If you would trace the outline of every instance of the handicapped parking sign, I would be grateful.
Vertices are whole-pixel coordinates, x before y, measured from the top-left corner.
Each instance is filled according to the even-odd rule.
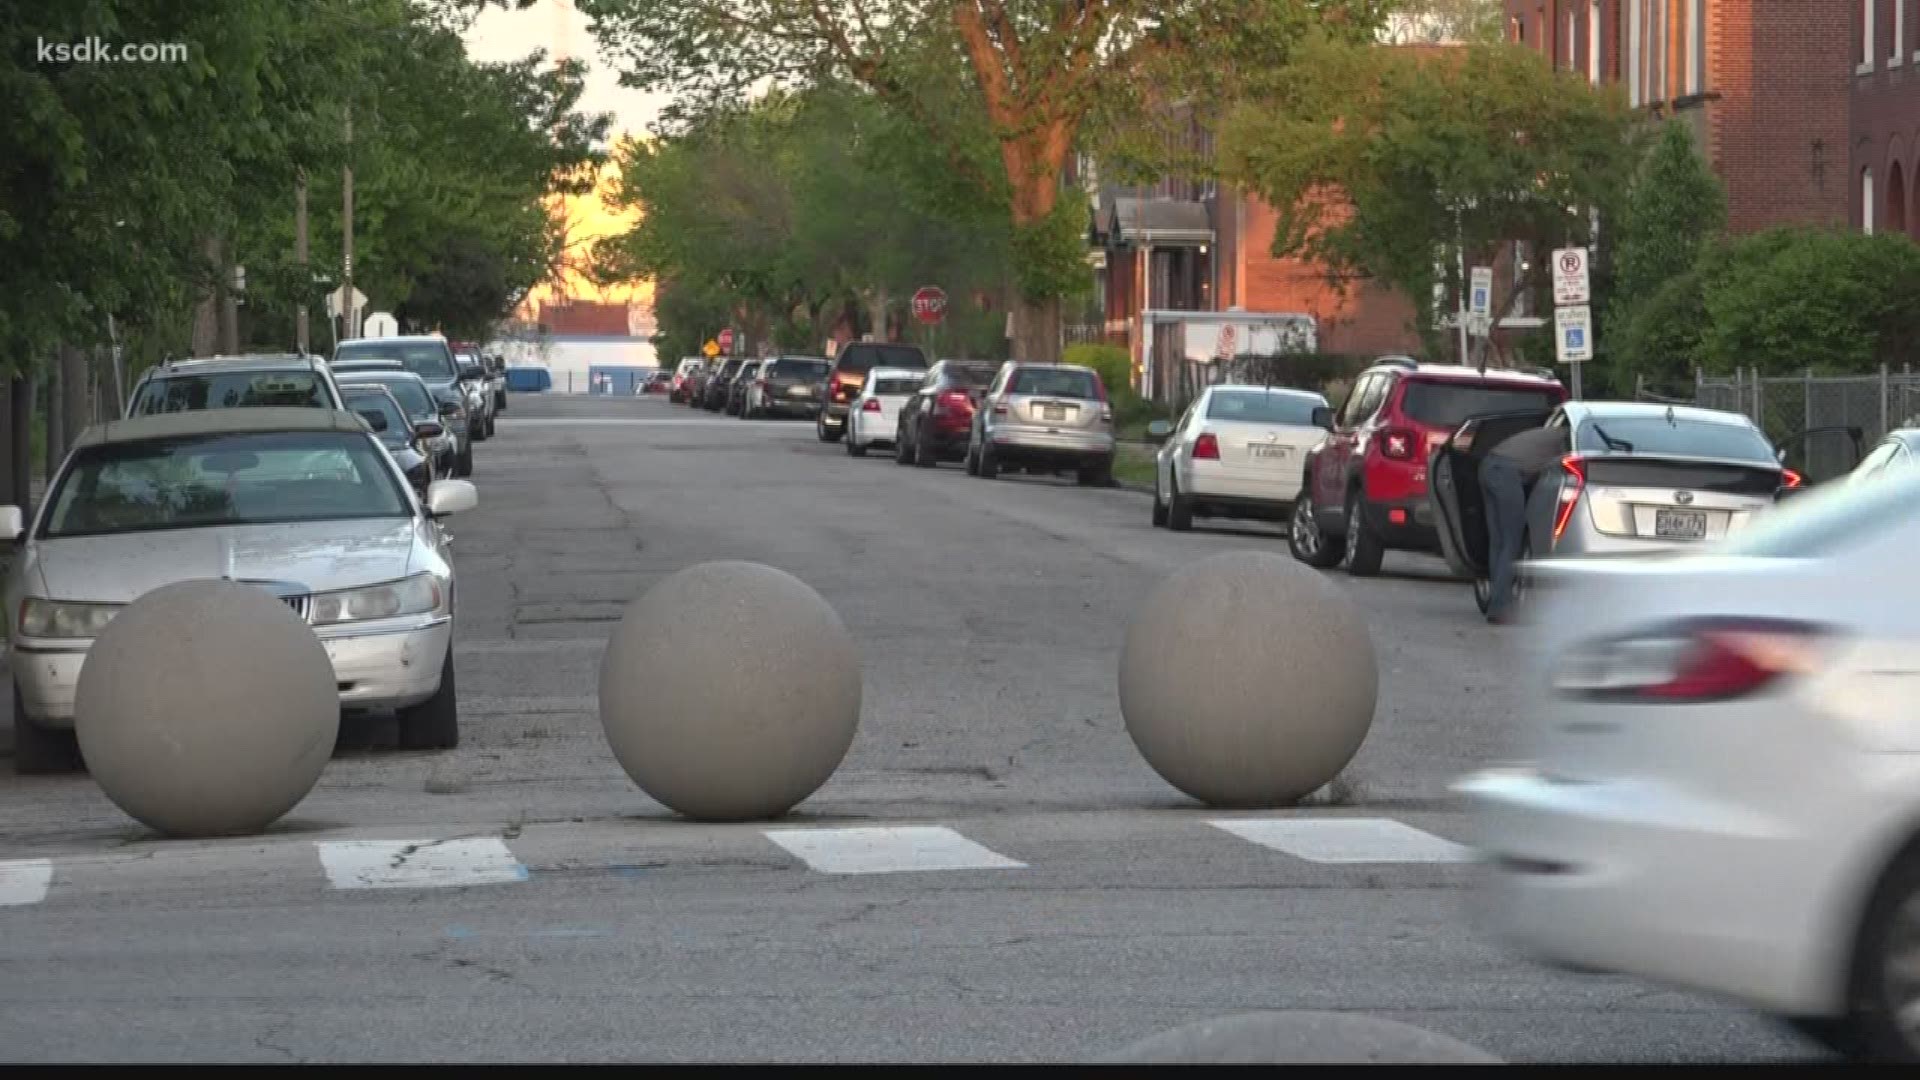
[[[1580,363],[1592,359],[1591,320],[1590,306],[1585,305],[1557,307],[1555,315],[1557,360],[1562,363]]]

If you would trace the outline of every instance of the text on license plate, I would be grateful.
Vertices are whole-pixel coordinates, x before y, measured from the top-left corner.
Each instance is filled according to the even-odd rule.
[[[1065,421],[1068,416],[1068,410],[1066,406],[1048,405],[1040,408],[1041,419],[1051,421]]]
[[[788,392],[791,396],[800,397],[810,396],[812,391],[809,387],[803,386],[795,386],[790,388]]]
[[[1707,517],[1705,511],[1662,509],[1656,509],[1654,527],[1656,538],[1665,539],[1692,540],[1702,539],[1706,537]]]
[[[1250,446],[1251,457],[1259,459],[1284,459],[1290,454],[1290,447],[1275,445],[1254,444]]]

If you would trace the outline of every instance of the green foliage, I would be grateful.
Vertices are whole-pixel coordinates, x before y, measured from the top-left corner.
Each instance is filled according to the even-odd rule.
[[[1865,373],[1912,357],[1913,342],[1920,341],[1920,246],[1901,236],[1882,234],[1870,236],[1843,230],[1777,229],[1740,238],[1713,251],[1702,263],[1704,326],[1699,346],[1700,361],[1711,371],[1727,371],[1738,365],[1758,366],[1764,373],[1789,373],[1811,368],[1817,373]]]
[[[1725,189],[1698,151],[1686,125],[1678,120],[1665,123],[1634,180],[1620,217],[1615,254],[1614,305],[1622,309],[1656,293],[1666,282],[1693,269],[1705,244],[1720,234],[1727,218]]]
[[[1637,120],[1615,90],[1597,90],[1581,77],[1555,71],[1529,49],[1505,45],[1474,45],[1438,53],[1317,41],[1304,50],[1285,78],[1230,113],[1220,135],[1224,172],[1280,209],[1273,250],[1318,260],[1333,272],[1381,281],[1415,302],[1417,328],[1434,352],[1448,351],[1429,303],[1441,285],[1450,311],[1463,285],[1446,253],[1463,243],[1470,263],[1490,265],[1506,243],[1519,242],[1536,252],[1592,241],[1590,208],[1608,216],[1618,205],[1635,157]],[[1518,287],[1493,299],[1496,315],[1512,310],[1521,295],[1542,287],[1543,257]]]
[[[1082,343],[1067,346],[1063,352],[1062,363],[1087,366],[1097,372],[1108,392],[1116,401],[1135,396],[1132,387],[1132,360],[1125,348],[1109,344]]]

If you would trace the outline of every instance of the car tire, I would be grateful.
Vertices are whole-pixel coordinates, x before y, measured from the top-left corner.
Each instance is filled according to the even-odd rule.
[[[845,434],[844,426],[840,431],[835,431],[828,428],[823,417],[816,419],[816,433],[820,442],[831,443],[839,441]]]
[[[858,442],[850,433],[844,441],[846,452],[850,457],[864,457],[868,451],[868,445]]]
[[[498,391],[495,396],[495,404],[496,412],[502,412],[507,411],[508,406],[507,399],[507,393],[504,391]]]
[[[469,442],[474,443],[486,440],[488,438],[484,418],[475,418],[470,425],[470,433]]]
[[[1167,514],[1167,527],[1173,531],[1183,532],[1191,530],[1193,521],[1193,505],[1190,497],[1182,494],[1178,488],[1177,475],[1170,477],[1170,496]]]
[[[1490,611],[1492,593],[1490,578],[1484,575],[1476,575],[1472,582],[1474,598],[1479,611],[1483,616]]]
[[[456,466],[455,473],[458,478],[470,478],[473,474],[473,451],[471,443],[461,451],[456,459]]]
[[[1346,509],[1347,535],[1342,561],[1343,568],[1353,577],[1371,577],[1379,573],[1383,559],[1384,550],[1378,537],[1372,534],[1365,521],[1360,494],[1357,490],[1349,494]]]
[[[13,689],[14,769],[19,775],[48,775],[74,772],[85,768],[73,730],[52,729],[35,723],[27,716],[19,689]]]
[[[1290,551],[1297,560],[1317,569],[1329,569],[1338,564],[1345,549],[1341,540],[1328,536],[1320,526],[1311,494],[1304,489],[1295,504],[1288,526],[1288,539]]]
[[[924,437],[925,433],[923,429],[916,429],[913,442],[913,463],[918,467],[924,469],[931,469],[937,467],[938,460],[934,453],[927,447]]]
[[[988,481],[998,478],[1000,471],[1000,463],[990,444],[983,444],[979,450],[977,476]]]
[[[970,439],[964,461],[964,470],[967,475],[977,477],[979,473],[979,460],[975,444]]]
[[[1152,526],[1158,528],[1165,528],[1168,523],[1169,515],[1168,510],[1163,501],[1158,469],[1156,465],[1152,502],[1151,521]]]
[[[454,749],[459,741],[457,694],[451,641],[442,667],[440,683],[433,696],[418,704],[399,710],[397,721],[399,744],[404,750]]]
[[[1894,862],[1874,890],[1862,919],[1851,960],[1849,978],[1849,1012],[1842,1022],[1829,1028],[1832,1044],[1852,1059],[1880,1063],[1920,1063],[1920,1036],[1901,1030],[1900,1014],[1920,1007],[1920,980],[1904,977],[1904,992],[1897,998],[1892,969],[1913,963],[1913,955],[1895,956],[1892,950],[1903,942],[1910,950],[1920,930],[1920,849],[1910,848]]]

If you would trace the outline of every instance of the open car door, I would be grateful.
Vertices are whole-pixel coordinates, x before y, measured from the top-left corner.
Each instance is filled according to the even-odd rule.
[[[1484,609],[1490,594],[1487,587],[1489,538],[1479,477],[1480,464],[1491,449],[1518,432],[1544,426],[1552,413],[1541,411],[1484,415],[1470,418],[1435,449],[1429,464],[1429,492],[1439,526],[1438,532],[1444,556],[1454,572],[1475,582],[1476,598]]]

